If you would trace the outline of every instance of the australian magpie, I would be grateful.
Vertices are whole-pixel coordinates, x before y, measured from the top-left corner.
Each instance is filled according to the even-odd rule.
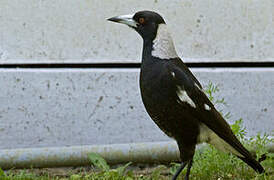
[[[119,23],[125,24],[137,31],[143,39],[143,47],[140,80],[141,97],[145,107],[152,120],[157,124],[159,128],[169,136],[175,139],[179,148],[181,161],[181,165],[175,174],[172,179],[176,179],[185,166],[188,164],[185,179],[189,179],[190,170],[191,168],[195,151],[195,146],[199,143],[205,142],[210,144],[222,151],[234,154],[258,172],[263,173],[264,169],[259,162],[254,159],[250,153],[240,142],[233,133],[229,125],[215,108],[202,89],[202,86],[189,69],[177,55],[171,35],[163,18],[155,12],[149,11],[141,11],[131,15],[125,15],[113,17],[107,20]]]

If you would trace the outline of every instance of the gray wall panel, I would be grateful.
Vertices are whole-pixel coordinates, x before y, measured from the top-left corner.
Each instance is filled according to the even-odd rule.
[[[140,58],[142,42],[140,37],[127,27],[107,22],[105,18],[127,13],[132,13],[138,10],[150,9],[159,12],[165,17],[174,38],[179,55],[187,58],[191,61],[228,61],[232,60],[239,61],[273,61],[274,57],[274,30],[274,0],[268,0],[261,1],[255,0],[217,0],[163,0],[159,1],[147,0],[117,0],[113,1],[107,0],[45,0],[0,0],[0,63],[43,62],[66,62],[70,61],[79,62],[139,62]]]
[[[0,149],[7,148],[57,146],[99,144],[160,141],[163,141],[168,139],[153,123],[147,115],[141,102],[138,85],[138,69],[0,69],[0,76]],[[220,91],[217,96],[225,98],[229,107],[222,107],[226,111],[230,111],[232,114],[231,122],[241,117],[244,119],[244,123],[248,131],[248,135],[253,135],[260,131],[269,133],[273,132],[274,126],[273,124],[274,96],[273,90],[274,86],[274,68],[252,69],[192,69],[203,84],[206,85],[210,81],[219,85]]]

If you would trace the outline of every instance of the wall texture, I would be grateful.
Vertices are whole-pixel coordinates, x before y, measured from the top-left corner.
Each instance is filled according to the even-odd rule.
[[[79,145],[98,144],[105,144],[139,142],[162,141],[169,139],[156,127],[145,111],[141,101],[138,84],[138,69],[51,69],[44,70],[38,69],[8,69],[0,71],[0,138],[0,149],[5,148],[34,147]],[[265,132],[270,133],[274,130],[273,120],[274,98],[273,94],[274,80],[274,69],[270,68],[263,71],[259,69],[192,69],[204,86],[211,81],[219,86],[220,92],[216,94],[217,98],[225,98],[228,106],[218,108],[231,113],[230,123],[242,117],[249,135],[254,135],[258,132]]]
[[[163,15],[169,26],[176,43],[178,53],[191,61],[210,61],[214,60],[229,61],[271,61],[274,57],[273,45],[274,47],[274,0],[244,0],[240,1],[234,0],[171,0],[130,0],[126,1],[120,0],[9,0],[0,0],[0,63],[17,62],[21,60],[25,62],[36,61],[42,62],[51,61],[65,62],[72,61],[85,62],[140,62],[140,58],[142,42],[140,37],[126,27],[106,21],[106,19],[115,15],[134,13],[139,10],[147,9],[156,11]]]

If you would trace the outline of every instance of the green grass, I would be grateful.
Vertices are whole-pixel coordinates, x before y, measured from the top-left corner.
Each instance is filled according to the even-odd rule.
[[[266,134],[257,134],[257,136],[246,138],[246,130],[243,126],[243,120],[239,118],[235,123],[231,125],[233,131],[242,143],[249,149],[255,149],[254,155],[258,160],[263,154],[267,154],[267,158],[261,163],[267,172],[264,174],[258,174],[242,161],[232,155],[222,153],[211,146],[207,146],[201,149],[196,151],[194,158],[194,163],[191,172],[190,179],[195,180],[231,180],[229,179],[238,180],[274,180],[274,153],[268,153],[266,148],[270,143],[274,143],[274,140]],[[67,170],[62,175],[43,170],[35,171],[31,169],[29,170],[10,170],[5,173],[0,169],[0,180],[46,180],[50,179],[59,180],[125,180],[161,180],[170,179],[175,172],[179,165],[179,164],[172,163],[168,166],[161,165],[154,168],[145,168],[145,170],[135,170],[130,167],[131,163],[130,163],[111,169],[105,160],[97,154],[91,153],[89,157],[92,166],[91,170],[85,171],[72,172]],[[226,105],[224,99],[219,100],[215,100],[213,96],[219,89],[211,83],[207,87],[205,91],[213,103]],[[223,116],[227,119],[231,117],[229,113],[223,113]],[[186,168],[181,174],[180,178],[181,180],[186,172]]]

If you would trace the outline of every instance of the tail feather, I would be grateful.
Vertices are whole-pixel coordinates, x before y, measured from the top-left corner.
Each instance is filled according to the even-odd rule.
[[[240,157],[238,155],[238,159],[239,158],[249,165],[251,167],[256,171],[259,173],[264,173],[265,171],[264,169],[259,162],[252,158]]]

